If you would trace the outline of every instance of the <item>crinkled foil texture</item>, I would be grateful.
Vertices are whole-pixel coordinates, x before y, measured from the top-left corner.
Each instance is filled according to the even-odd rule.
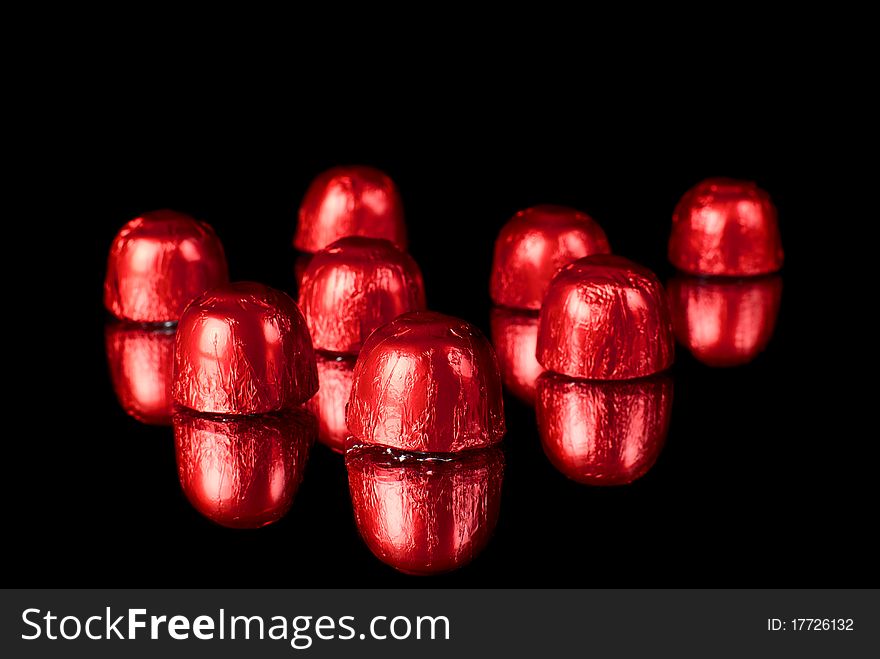
[[[386,240],[358,237],[348,237],[337,241],[315,255],[306,270],[300,286],[299,302],[306,319],[316,349],[340,353],[356,354],[372,331],[403,313],[425,309],[424,287],[421,272],[413,259]]]
[[[320,174],[310,185],[299,211],[298,223],[293,243],[297,249],[307,252],[317,252],[338,239],[347,236],[362,236],[388,239],[402,249],[406,249],[406,235],[402,203],[396,187],[392,180],[382,172],[368,167],[355,166],[334,168]]]
[[[348,430],[345,418],[345,408],[351,392],[355,360],[355,356],[340,356],[323,354],[319,352],[316,356],[319,385],[318,392],[305,404],[318,418],[318,440],[335,451],[341,453],[345,451]]]
[[[494,351],[485,337],[475,328],[464,321],[432,312],[412,312],[401,316],[374,332],[365,343],[356,363],[352,390],[347,409],[346,417],[352,443],[376,444],[409,451],[452,452],[488,446],[500,441],[505,431],[500,374]]]
[[[504,385],[512,394],[530,405],[534,403],[536,380],[544,370],[535,357],[538,326],[538,317],[536,313],[518,312],[498,307],[491,309],[490,323],[492,343],[496,352]]]
[[[700,361],[712,367],[736,366],[750,362],[762,352],[772,338],[780,305],[782,290],[782,279],[778,276],[772,276],[738,280],[710,280],[681,275],[669,280],[668,289],[674,329],[677,339]]]
[[[750,276],[775,272],[782,267],[784,256],[778,227],[777,212],[768,194],[753,183],[728,179],[710,179],[699,184],[685,194],[675,209],[669,246],[669,259],[676,268],[690,274],[728,276]]]
[[[191,304],[180,320],[175,349],[174,401],[195,411],[225,414],[252,414],[269,412],[300,405],[314,394],[318,386],[314,352],[304,318],[295,302],[287,295],[263,285],[243,282],[209,292]]]
[[[288,512],[302,479],[308,457],[316,432],[316,422],[312,414],[302,410],[290,410],[281,413],[239,418],[207,417],[186,410],[174,414],[175,443],[179,478],[183,491],[196,510],[209,519],[224,526],[235,528],[258,528],[278,520]]]
[[[171,391],[175,332],[173,328],[148,328],[113,321],[107,324],[105,331],[105,347],[113,388],[120,405],[127,414],[144,423],[154,425],[170,425],[173,406]]]
[[[520,211],[502,228],[496,241],[490,284],[490,294],[495,304],[518,309],[539,309],[550,282],[558,270],[574,260],[593,254],[606,254],[611,251],[603,229],[588,215],[570,208],[545,205]]]
[[[115,237],[109,254],[104,289],[104,302],[108,310],[118,318],[138,322],[168,322],[177,321],[187,304],[205,290],[228,283],[228,269],[222,245],[211,227],[184,214],[166,210],[149,213],[128,222]]]
[[[644,379],[619,382],[605,382],[576,380],[548,372],[538,378],[536,410],[539,433],[545,453],[552,464],[568,478],[588,485],[620,485],[630,483],[644,475],[655,463],[663,447],[670,422],[673,391],[672,379],[663,374]]]
[[[657,277],[649,270],[621,257],[605,255],[587,257],[565,267],[553,280],[540,314],[537,344],[537,359],[545,368],[572,377],[605,380],[613,380],[643,377],[667,369],[673,362],[674,342],[666,294]]]
[[[468,563],[485,548],[495,528],[499,512],[504,465],[503,454],[498,448],[490,448],[441,458],[372,447],[351,450],[345,455],[350,491],[357,525],[361,535],[373,554],[388,565],[408,574],[435,574],[456,569]]]

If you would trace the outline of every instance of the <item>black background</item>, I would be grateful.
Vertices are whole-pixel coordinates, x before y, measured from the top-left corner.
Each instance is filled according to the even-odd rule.
[[[857,586],[876,571],[869,536],[877,495],[862,473],[866,436],[852,431],[832,395],[855,387],[826,371],[841,354],[827,330],[835,307],[818,287],[829,266],[816,268],[817,249],[826,242],[814,229],[836,220],[818,198],[830,163],[824,151],[837,128],[810,107],[799,81],[768,68],[763,79],[726,77],[736,93],[684,71],[663,92],[623,80],[622,90],[589,93],[590,80],[548,78],[503,90],[449,85],[391,98],[376,88],[326,98],[319,90],[301,87],[283,103],[290,80],[274,80],[262,88],[203,83],[194,76],[180,87],[150,76],[125,86],[78,87],[69,112],[60,115],[42,155],[53,200],[58,202],[42,238],[59,248],[61,268],[47,293],[56,310],[42,316],[42,384],[18,443],[26,456],[6,467],[18,491],[9,578],[20,585],[65,586],[770,586]],[[538,443],[533,411],[507,397],[506,475],[499,527],[487,549],[469,566],[439,578],[402,576],[372,557],[353,524],[342,458],[317,445],[291,512],[279,523],[257,531],[231,531],[212,525],[188,505],[177,482],[171,430],[141,425],[121,412],[110,386],[104,353],[101,290],[109,242],[122,223],[148,209],[174,207],[213,224],[225,245],[233,279],[259,280],[291,292],[295,211],[311,178],[326,167],[350,162],[383,168],[398,183],[405,205],[412,253],[424,271],[429,307],[470,320],[488,333],[488,282],[494,236],[515,210],[539,203],[567,204],[587,211],[603,225],[615,252],[646,264],[667,279],[666,245],[672,209],[682,193],[704,177],[722,175],[755,180],[771,193],[779,209],[786,260],[781,313],[769,348],[749,366],[710,370],[680,348],[674,368],[675,399],[669,440],[654,469],[628,488],[589,488],[567,480],[549,465]]]

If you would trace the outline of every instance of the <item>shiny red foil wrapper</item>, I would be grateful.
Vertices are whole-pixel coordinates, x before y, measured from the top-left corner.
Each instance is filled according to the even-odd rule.
[[[173,395],[176,403],[200,412],[224,414],[253,414],[271,412],[299,405],[315,394],[318,384],[314,352],[304,317],[295,302],[285,293],[257,283],[241,282],[212,290],[193,301],[181,317],[176,338]]]
[[[228,269],[222,245],[211,227],[185,214],[169,210],[161,210],[145,214],[128,222],[115,237],[109,254],[104,289],[104,302],[107,309],[117,318],[141,323],[160,323],[177,321],[187,304],[208,289],[225,284],[228,280]]]
[[[175,443],[179,479],[185,495],[198,512],[222,526],[247,529],[258,528],[276,521],[287,513],[301,482],[316,430],[314,415],[302,410],[291,410],[280,413],[238,418],[209,417],[186,411],[174,414]]]
[[[589,255],[610,253],[609,243],[603,230],[591,217],[577,210],[561,206],[543,205],[520,211],[501,229],[495,245],[490,287],[491,298],[496,304],[517,309],[539,309],[550,282],[559,269],[578,259]]]
[[[669,247],[669,260],[679,270],[696,275],[743,276],[761,275],[778,271],[783,266],[783,252],[775,207],[767,193],[752,182],[718,178],[704,181],[685,193],[675,209]]]
[[[612,381],[606,382],[577,380],[546,371],[537,381],[536,413],[540,438],[546,455],[555,468],[572,480],[589,485],[621,485],[630,483],[646,474],[655,463],[665,442],[671,414],[673,387],[672,379],[665,375],[622,382]]]
[[[333,355],[316,353],[319,388],[317,392],[305,405],[315,414],[318,420],[318,440],[336,452],[343,453],[345,449],[348,430],[345,418],[345,410],[351,391],[355,360],[354,356]]]
[[[331,352],[356,354],[372,331],[406,312],[425,309],[424,285],[421,272],[413,259],[386,240],[360,237],[347,237],[339,240],[314,255],[305,272],[300,286],[299,301],[316,348]]]
[[[533,312],[517,311],[495,306],[491,311],[490,320],[491,340],[496,352],[504,385],[514,396],[530,405],[534,404],[536,383],[537,379],[545,370],[536,359],[536,350],[538,326],[538,315]]]
[[[297,227],[293,243],[296,248],[305,252],[317,252],[338,239],[347,236],[361,236],[388,239],[402,249],[406,249],[407,244],[402,203],[394,182],[381,171],[366,166],[346,166],[331,169],[320,174],[311,184],[300,207]]]
[[[126,413],[141,422],[152,425],[171,425],[173,406],[171,391],[175,334],[174,327],[152,328],[112,321],[105,327],[105,347],[113,388],[120,405]]]
[[[404,573],[416,575],[429,575],[452,571],[470,562],[485,548],[495,528],[499,512],[504,465],[503,454],[499,449],[493,448],[442,457],[405,453],[372,447],[352,450],[345,454],[349,485],[356,522],[361,535],[373,554],[383,562]]]
[[[493,348],[479,330],[462,320],[437,313],[424,311],[407,313],[378,329],[367,339],[355,365],[353,386],[346,413],[347,424],[350,432],[349,444],[376,444],[408,451],[453,452],[489,446],[500,441],[505,431],[500,372]]]
[[[778,275],[737,280],[702,279],[680,274],[669,281],[668,289],[674,329],[678,341],[688,349],[698,361],[713,367],[737,366],[750,362],[765,349],[773,335],[782,295],[782,279]]]
[[[546,369],[572,377],[601,380],[618,380],[642,377],[665,370],[673,363],[674,341],[665,291],[654,273],[643,267],[619,256],[597,255],[581,259],[567,266],[553,279],[540,313],[537,343],[537,359]]]

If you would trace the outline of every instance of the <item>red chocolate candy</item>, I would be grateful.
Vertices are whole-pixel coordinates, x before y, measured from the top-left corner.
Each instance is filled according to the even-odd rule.
[[[531,405],[534,401],[536,379],[545,371],[535,358],[538,326],[538,314],[516,311],[498,307],[492,309],[490,319],[491,339],[497,353],[503,384],[516,397]]]
[[[315,418],[309,413],[299,409],[281,413],[233,419],[211,418],[185,411],[178,412],[174,417],[175,442],[179,479],[184,492],[190,502],[202,515],[223,526],[234,528],[258,528],[276,521],[286,514],[300,485],[316,429]]]
[[[491,299],[498,305],[521,309],[539,309],[551,280],[559,269],[571,262],[588,255],[611,253],[608,241],[601,227],[589,216],[576,210],[561,206],[543,205],[520,211],[502,228],[496,241],[490,286]]]
[[[345,454],[350,490],[357,525],[362,537],[374,555],[387,564],[404,573],[418,575],[429,575],[455,570],[468,563],[485,548],[497,523],[504,465],[502,452],[496,447],[443,458],[397,452],[373,447],[356,449]]]
[[[175,332],[173,328],[150,328],[111,321],[105,329],[105,346],[114,391],[121,406],[127,414],[144,423],[154,425],[170,425],[173,406],[171,393]]]
[[[148,323],[177,321],[187,304],[208,289],[228,282],[227,265],[222,245],[211,227],[184,214],[169,210],[161,210],[145,214],[128,222],[116,236],[110,250],[104,287],[104,302],[107,309],[119,319]]]
[[[778,276],[739,280],[708,280],[680,275],[670,280],[668,289],[674,329],[677,338],[700,362],[717,367],[735,366],[751,362],[768,344],[774,331],[782,290],[782,279]]]
[[[783,251],[777,223],[777,214],[768,194],[751,182],[719,178],[704,181],[687,192],[682,198],[675,209],[669,247],[669,259],[676,268],[690,274],[728,276],[747,276],[771,273],[781,269],[783,262]]]
[[[348,430],[345,418],[345,408],[349,398],[352,386],[355,356],[345,356],[327,355],[316,353],[319,385],[318,392],[305,404],[318,418],[318,440],[336,452],[344,453]]]
[[[176,403],[200,412],[227,414],[254,414],[274,411],[302,404],[314,394],[318,387],[315,357],[305,321],[295,302],[285,293],[257,283],[240,282],[210,291],[193,301],[180,319],[175,345],[174,398]]]
[[[602,380],[618,380],[642,377],[667,369],[673,363],[674,343],[666,296],[662,286],[653,272],[622,257],[607,255],[598,255],[580,259],[560,271],[551,283],[540,314],[537,344],[537,359],[545,368],[571,377]]]
[[[545,453],[552,464],[568,478],[587,485],[618,485],[630,483],[644,475],[655,463],[665,441],[670,419],[673,387],[672,379],[664,375],[623,382],[603,382],[576,380],[546,371],[538,380],[536,411],[539,433]]]
[[[355,365],[353,386],[346,412],[351,444],[376,444],[409,451],[452,452],[489,446],[500,441],[505,431],[500,373],[492,346],[478,330],[464,321],[434,312],[409,312],[376,330],[366,341]]]
[[[298,223],[293,245],[298,249],[307,252],[316,252],[342,237],[353,235],[388,239],[402,249],[406,249],[406,237],[402,204],[396,186],[388,176],[373,168],[361,166],[335,167],[320,174],[311,184],[300,207]]]
[[[310,331],[315,348],[331,352],[355,354],[372,331],[403,313],[425,309],[424,289],[421,272],[413,259],[386,240],[360,237],[347,237],[339,240],[314,255],[305,272],[300,287],[299,301]]]

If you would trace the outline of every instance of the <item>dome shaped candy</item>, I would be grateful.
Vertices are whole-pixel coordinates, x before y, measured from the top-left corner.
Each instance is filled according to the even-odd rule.
[[[218,238],[210,226],[182,213],[169,210],[161,210],[145,214],[128,222],[115,237],[109,254],[104,287],[104,304],[115,317],[125,320],[147,323],[164,323],[177,321],[187,304],[208,289],[228,282],[228,269],[223,249]]]
[[[353,235],[388,239],[402,249],[407,248],[402,203],[394,182],[381,171],[365,166],[347,166],[334,168],[320,174],[311,184],[300,207],[297,227],[294,239],[294,247],[305,252],[316,252],[342,237]]]
[[[408,451],[451,452],[488,446],[500,441],[505,431],[499,367],[492,346],[478,330],[464,321],[434,312],[412,312],[403,315],[375,331],[366,341],[356,362],[352,390],[346,412],[351,444],[376,444]]]
[[[502,228],[496,241],[489,292],[495,304],[518,309],[539,309],[550,281],[560,268],[577,259],[593,254],[605,254],[610,252],[608,241],[601,227],[589,216],[576,210],[560,206],[543,205],[520,211]]]
[[[310,398],[318,388],[315,357],[305,321],[295,302],[284,293],[261,284],[242,282],[212,290],[193,301],[181,317],[176,337],[173,395],[176,403],[200,412],[227,414],[254,414],[274,411],[298,405]]]
[[[673,362],[674,342],[666,295],[657,277],[649,270],[622,257],[607,255],[597,255],[580,259],[560,271],[550,284],[539,318],[537,345],[537,359],[546,369],[575,378],[615,380],[643,377],[667,369]]]
[[[669,260],[678,269],[691,274],[727,276],[749,276],[771,273],[781,269],[783,262],[783,251],[778,227],[776,210],[767,193],[751,182],[720,178],[703,181],[685,194],[674,211],[671,237],[669,243]]]
[[[425,309],[424,289],[421,272],[413,259],[386,240],[360,237],[347,237],[339,240],[314,255],[305,271],[300,287],[299,301],[316,349],[340,353],[356,354],[371,332],[405,312]]]
[[[516,311],[500,307],[496,307],[491,310],[490,321],[490,330],[491,340],[496,352],[504,386],[516,397],[530,405],[534,403],[535,389],[535,382],[544,370],[535,357],[538,325],[538,316],[533,312]]]
[[[350,355],[329,355],[318,352],[316,356],[319,385],[318,391],[305,405],[314,413],[318,421],[318,440],[337,453],[344,453],[347,438],[349,434],[345,419],[345,408],[349,398],[352,386],[355,357]]]

